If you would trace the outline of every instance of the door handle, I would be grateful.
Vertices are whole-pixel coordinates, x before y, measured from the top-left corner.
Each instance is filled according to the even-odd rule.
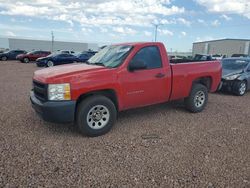
[[[161,73],[159,73],[154,76],[157,78],[161,78],[165,76],[165,74]]]

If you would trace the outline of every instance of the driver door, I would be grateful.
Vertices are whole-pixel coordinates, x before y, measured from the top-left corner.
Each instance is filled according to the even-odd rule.
[[[171,87],[171,72],[169,68],[163,66],[163,64],[161,56],[160,51],[157,46],[146,46],[148,47],[141,48],[135,55],[132,59],[129,64],[138,62],[143,62],[146,64],[146,68],[138,70],[130,71],[129,68],[122,73],[120,78],[123,96],[123,108],[125,109],[143,106],[167,101],[170,95]]]

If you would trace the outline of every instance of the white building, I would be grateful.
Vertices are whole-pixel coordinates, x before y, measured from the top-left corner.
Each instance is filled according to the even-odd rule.
[[[6,48],[12,50],[20,49],[28,51],[37,50],[57,51],[58,50],[70,50],[78,52],[89,50],[89,49],[94,50],[98,50],[98,44],[94,43],[90,43],[72,42],[54,41],[52,46],[52,41],[46,40],[23,39],[18,38],[0,38],[0,48]]]

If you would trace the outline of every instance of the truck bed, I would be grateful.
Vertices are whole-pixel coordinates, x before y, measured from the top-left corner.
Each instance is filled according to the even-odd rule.
[[[193,81],[199,78],[206,78],[211,81],[210,82],[210,91],[212,92],[216,91],[217,88],[221,78],[221,65],[219,61],[202,61],[198,62],[190,62],[175,64],[171,63],[171,69],[173,77],[172,78],[172,90],[170,98],[170,100],[174,100],[187,97],[189,94],[192,87]]]

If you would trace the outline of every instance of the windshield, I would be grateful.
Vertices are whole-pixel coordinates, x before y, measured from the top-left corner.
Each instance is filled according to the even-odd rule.
[[[108,46],[104,48],[89,59],[88,62],[90,64],[97,64],[102,65],[106,67],[110,67],[113,68],[118,66],[123,63],[123,61],[127,56],[132,47],[133,46],[125,45],[120,45],[116,46]]]
[[[226,59],[228,60],[224,60],[223,59],[222,64],[223,69],[234,70],[241,70],[245,69],[249,62],[245,60],[233,59]]]

